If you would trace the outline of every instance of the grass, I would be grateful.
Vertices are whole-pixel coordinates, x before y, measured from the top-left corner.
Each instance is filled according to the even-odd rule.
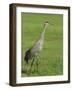
[[[62,75],[63,73],[63,15],[55,14],[42,14],[26,13],[21,13],[21,19],[22,17],[21,22],[22,23],[21,26],[22,24],[21,28],[22,26],[21,37],[22,35],[21,40],[21,53],[22,51],[21,63],[22,67],[21,65],[21,75],[22,77],[29,76],[47,76],[58,75]],[[27,68],[31,67],[30,66],[30,64],[26,65],[25,61],[24,60],[25,51],[29,48],[34,45],[35,41],[37,40],[40,35],[40,34],[43,30],[43,24],[46,20],[47,21],[51,23],[48,27],[45,34],[45,39],[43,49],[40,53],[40,57],[39,61],[38,72],[36,70],[36,63],[35,61],[32,69],[32,70],[30,74],[27,72]]]

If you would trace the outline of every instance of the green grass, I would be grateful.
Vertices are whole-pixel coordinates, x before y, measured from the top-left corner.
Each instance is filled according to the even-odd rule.
[[[21,66],[22,64],[21,69],[22,69],[21,72],[22,77],[27,76],[47,76],[58,75],[62,75],[63,73],[63,15],[55,14],[42,14],[26,13],[21,13],[21,24],[22,22],[21,26],[22,24],[21,28],[22,26],[21,31],[22,29],[21,34],[21,51],[22,53],[21,56],[22,54],[21,61],[22,59],[21,63],[22,61]],[[31,63],[27,65],[26,64],[24,60],[25,51],[29,48],[34,45],[35,41],[39,38],[40,34],[43,30],[43,23],[46,21],[50,22],[50,24],[47,29],[45,35],[44,47],[43,48],[41,52],[40,53],[39,57],[40,57],[39,61],[38,72],[36,70],[36,63],[35,61],[32,69],[32,70],[30,74],[27,71],[27,70],[30,66]]]

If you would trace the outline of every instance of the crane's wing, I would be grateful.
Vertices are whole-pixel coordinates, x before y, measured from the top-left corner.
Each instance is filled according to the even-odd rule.
[[[31,51],[33,54],[37,54],[38,53],[42,50],[43,44],[43,40],[39,39],[41,40],[38,40],[32,48]]]

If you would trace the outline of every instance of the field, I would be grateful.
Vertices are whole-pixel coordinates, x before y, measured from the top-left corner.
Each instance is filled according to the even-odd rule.
[[[63,15],[59,14],[61,15],[57,14],[42,14],[26,13],[21,13],[21,31],[22,29],[21,34],[21,56],[22,54],[21,59],[21,76],[24,77],[29,76],[27,77],[32,76],[49,76],[62,75],[63,73]],[[30,73],[28,73],[27,69],[29,68],[31,63],[28,64],[28,66],[24,60],[25,51],[29,48],[34,45],[35,41],[36,42],[40,35],[43,30],[43,25],[45,21],[48,21],[50,23],[45,33],[44,45],[42,51],[40,53],[39,58],[38,73],[36,69],[36,65],[35,61],[34,64]]]

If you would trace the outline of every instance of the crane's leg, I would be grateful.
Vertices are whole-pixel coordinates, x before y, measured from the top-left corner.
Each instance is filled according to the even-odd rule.
[[[38,60],[37,58],[36,64],[37,68],[37,73],[38,71]]]
[[[38,73],[39,61],[39,56],[37,56],[36,59],[36,67]]]
[[[30,66],[29,73],[30,73],[34,62],[35,58],[33,56],[33,59],[31,63],[31,68]]]

